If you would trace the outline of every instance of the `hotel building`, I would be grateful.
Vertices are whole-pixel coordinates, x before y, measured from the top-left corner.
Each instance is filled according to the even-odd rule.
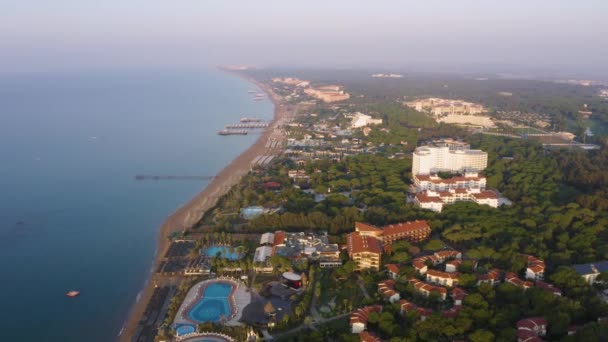
[[[414,176],[419,175],[427,175],[439,172],[450,172],[481,171],[487,167],[487,153],[480,150],[465,149],[458,146],[443,144],[444,145],[426,146],[417,147],[413,154],[413,158],[412,173]]]

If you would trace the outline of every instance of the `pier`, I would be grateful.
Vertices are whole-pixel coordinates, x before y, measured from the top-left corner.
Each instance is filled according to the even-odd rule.
[[[236,130],[225,129],[227,130],[222,130],[217,133],[219,135],[225,135],[223,136],[232,135],[247,135],[248,133],[248,132],[246,129]]]
[[[210,180],[214,178],[216,176],[188,176],[168,175],[136,175],[134,180]]]
[[[242,129],[261,128],[265,128],[269,127],[269,123],[256,123],[250,122],[248,123],[233,124],[225,125],[226,130],[227,129]]]

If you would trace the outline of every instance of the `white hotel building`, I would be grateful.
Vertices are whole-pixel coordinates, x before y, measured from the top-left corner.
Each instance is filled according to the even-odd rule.
[[[487,167],[487,153],[480,150],[471,150],[467,148],[460,148],[465,145],[456,146],[451,144],[446,144],[443,146],[423,146],[416,148],[413,154],[413,158],[412,175],[426,175],[439,172],[453,172],[476,171],[481,171]]]

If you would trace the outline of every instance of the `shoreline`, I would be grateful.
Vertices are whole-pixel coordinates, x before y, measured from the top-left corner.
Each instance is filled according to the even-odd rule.
[[[176,232],[190,228],[198,222],[208,210],[214,207],[221,196],[228,192],[232,187],[240,182],[241,178],[247,174],[251,168],[251,163],[257,156],[263,155],[267,149],[266,145],[268,139],[272,136],[278,122],[285,117],[286,111],[280,102],[280,98],[267,86],[251,77],[238,72],[228,71],[233,75],[241,78],[253,84],[265,93],[274,106],[273,116],[269,125],[252,145],[233,160],[216,175],[207,186],[185,204],[180,207],[169,216],[160,227],[151,273],[147,277],[144,287],[138,294],[138,298],[131,308],[118,337],[119,341],[130,341],[137,329],[138,323],[144,312],[158,282],[165,280],[162,276],[157,276],[154,272],[158,267],[171,243],[167,237]]]

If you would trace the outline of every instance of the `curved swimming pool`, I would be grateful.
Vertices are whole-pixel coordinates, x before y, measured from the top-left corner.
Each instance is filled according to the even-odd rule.
[[[234,285],[227,282],[213,282],[215,283],[208,284],[203,291],[202,297],[189,311],[187,315],[189,319],[196,323],[217,322],[224,318],[228,319],[233,314],[233,310],[230,301],[230,297],[235,287]]]

